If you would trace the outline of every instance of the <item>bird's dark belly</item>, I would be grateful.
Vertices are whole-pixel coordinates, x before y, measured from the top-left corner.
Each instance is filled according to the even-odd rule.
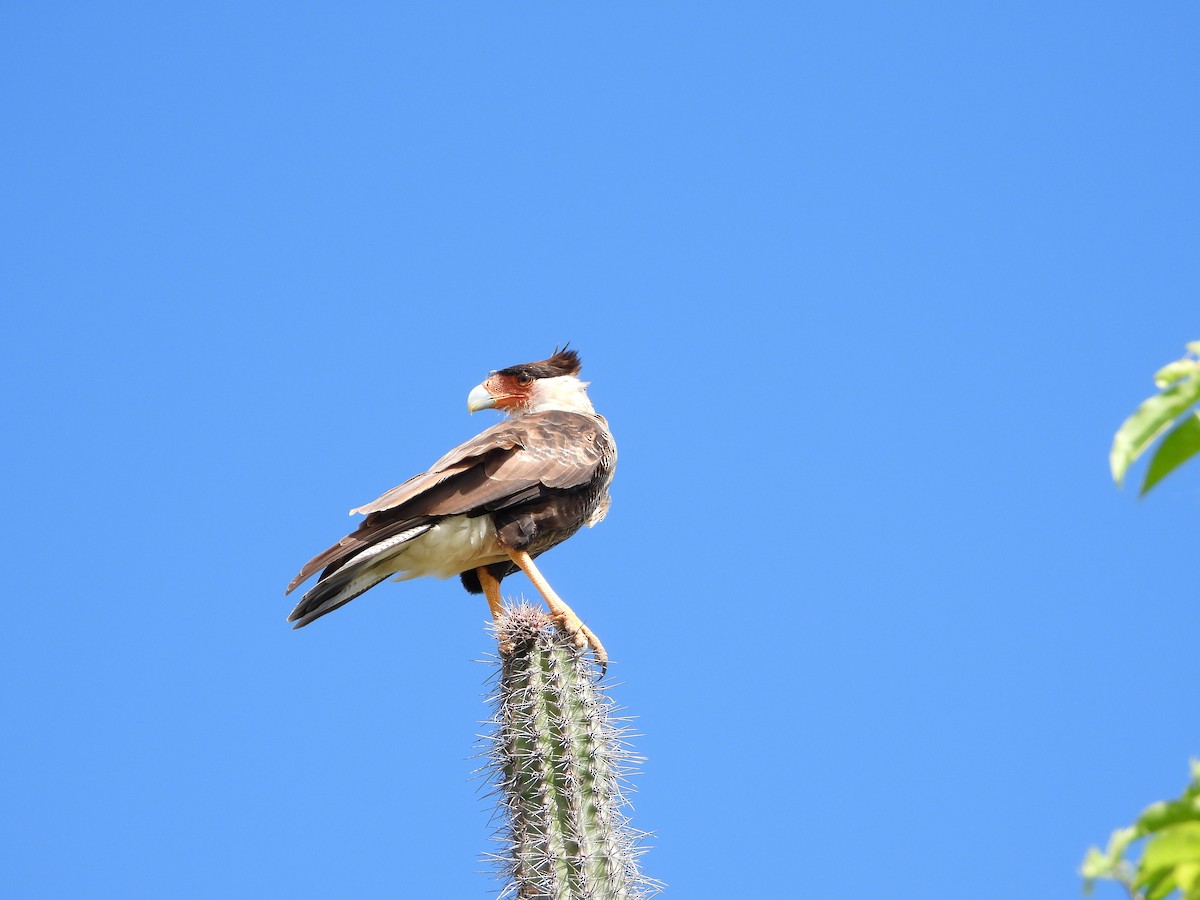
[[[523,550],[535,557],[569,538],[579,530],[595,510],[607,486],[601,483],[578,492],[542,498],[524,503],[510,509],[495,511],[491,515],[500,545],[517,550]],[[461,573],[461,581],[469,593],[481,593],[482,589],[476,571],[471,570]],[[492,575],[499,580],[517,571],[517,565],[507,561],[487,566]]]
[[[523,550],[535,556],[557,545],[577,532],[595,508],[599,492],[589,490],[544,498],[526,503],[510,510],[500,510],[492,514],[499,541],[503,546],[517,550]]]

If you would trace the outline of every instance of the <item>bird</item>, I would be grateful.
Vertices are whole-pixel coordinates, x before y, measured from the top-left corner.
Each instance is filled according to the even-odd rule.
[[[586,527],[604,520],[611,502],[610,489],[618,451],[606,418],[596,413],[580,375],[581,357],[566,344],[547,358],[494,371],[466,396],[469,413],[496,408],[507,417],[445,454],[426,471],[411,478],[372,501],[349,512],[366,516],[356,530],[307,562],[287,587],[288,595],[320,569],[321,573],[287,618],[298,629],[335,610],[389,578],[400,581],[426,576],[448,579],[458,574],[468,593],[485,595],[493,619],[498,622],[502,612],[500,581],[519,570],[525,574],[546,602],[553,621],[581,649],[590,648],[603,672],[609,655],[595,634],[552,588],[533,560]]]

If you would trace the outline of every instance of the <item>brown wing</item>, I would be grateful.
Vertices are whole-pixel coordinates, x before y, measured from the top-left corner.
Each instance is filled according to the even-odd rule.
[[[507,421],[497,424],[455,448],[438,460],[426,472],[411,478],[372,501],[354,509],[349,513],[368,515],[372,513],[395,508],[435,486],[469,469],[490,452],[498,450],[510,450],[523,447],[523,435],[512,428],[513,422]]]
[[[598,417],[563,411],[546,411],[501,422],[446,454],[428,471],[409,480],[352,512],[368,514],[357,530],[308,562],[288,587],[289,592],[321,568],[338,565],[366,547],[437,517],[501,510],[551,492],[587,484],[602,461],[600,444],[604,443],[604,428]]]

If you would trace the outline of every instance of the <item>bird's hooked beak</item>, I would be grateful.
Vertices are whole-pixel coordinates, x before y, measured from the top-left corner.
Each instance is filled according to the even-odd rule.
[[[498,372],[493,374],[469,393],[467,405],[470,413],[483,409],[495,408],[510,414],[524,407],[529,402],[535,381],[528,377],[508,375]]]
[[[470,391],[467,400],[467,407],[470,414],[481,410],[495,407],[496,403],[496,397],[486,388],[484,384],[479,384]]]

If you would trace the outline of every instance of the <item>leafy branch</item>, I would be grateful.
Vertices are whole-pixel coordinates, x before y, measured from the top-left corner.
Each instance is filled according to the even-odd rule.
[[[1142,403],[1116,432],[1110,453],[1112,475],[1118,486],[1122,484],[1128,469],[1160,436],[1165,435],[1152,455],[1139,495],[1143,496],[1162,479],[1200,451],[1200,410],[1191,409],[1200,399],[1200,340],[1187,344],[1187,353],[1183,358],[1167,364],[1155,374],[1155,382],[1161,391]]]
[[[1191,780],[1180,799],[1150,805],[1131,826],[1114,831],[1105,850],[1089,848],[1081,867],[1085,893],[1091,893],[1097,880],[1112,880],[1122,885],[1132,900],[1200,900],[1200,760],[1191,761]],[[1117,431],[1109,457],[1113,478],[1120,487],[1130,465],[1165,434],[1151,458],[1139,495],[1144,495],[1162,479],[1200,451],[1200,410],[1192,409],[1200,400],[1200,341],[1188,343],[1186,356],[1160,369],[1154,379],[1161,392],[1143,402]],[[1127,859],[1126,854],[1136,842],[1144,842],[1140,859]]]
[[[1096,880],[1113,880],[1122,884],[1133,900],[1164,900],[1178,890],[1181,900],[1200,900],[1200,759],[1191,762],[1192,781],[1179,799],[1155,803],[1142,812],[1132,826],[1114,831],[1105,850],[1090,847],[1081,867],[1085,893],[1090,893]],[[1141,859],[1135,862],[1124,858],[1132,843],[1146,838]]]

